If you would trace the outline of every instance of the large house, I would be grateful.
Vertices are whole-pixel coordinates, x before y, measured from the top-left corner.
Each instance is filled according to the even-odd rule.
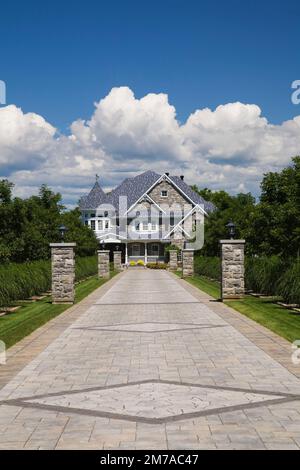
[[[207,202],[186,183],[183,176],[171,176],[167,173],[160,175],[152,171],[147,171],[137,176],[125,179],[118,187],[109,192],[105,193],[101,187],[97,177],[94,185],[89,194],[81,198],[79,204],[83,223],[91,228],[95,233],[102,248],[109,249],[111,253],[115,250],[122,250],[123,262],[143,260],[145,263],[150,262],[164,260],[165,254],[165,247],[171,244],[181,248],[194,241],[198,228],[203,225],[204,218],[215,209],[211,202]]]

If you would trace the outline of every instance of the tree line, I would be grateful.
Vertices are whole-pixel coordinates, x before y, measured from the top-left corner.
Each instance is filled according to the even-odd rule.
[[[261,184],[261,192],[258,203],[251,193],[243,193],[233,196],[224,191],[212,191],[206,188],[202,190],[193,185],[193,189],[206,199],[213,202],[217,209],[207,218],[205,226],[205,243],[201,253],[206,256],[219,256],[219,239],[228,238],[226,225],[231,218],[236,225],[236,238],[244,238],[246,242],[246,254],[250,256],[266,256],[277,255],[289,258],[294,257],[299,257],[300,251],[300,156],[296,156],[292,160],[290,165],[279,172],[269,172],[264,175]]]
[[[98,244],[96,237],[92,231],[81,223],[79,208],[67,211],[63,205],[61,195],[52,191],[47,185],[42,185],[38,194],[25,199],[11,196],[14,184],[5,179],[0,181],[0,263],[11,262],[20,262],[44,259],[48,259],[50,255],[49,242],[60,242],[60,234],[58,228],[63,223],[68,229],[64,240],[77,243],[76,252],[79,256],[86,256],[94,254]]]
[[[258,203],[251,193],[231,195],[225,191],[213,191],[207,188],[200,189],[196,186],[191,187],[207,200],[212,201],[217,209],[207,218],[205,226],[205,243],[201,253],[205,256],[219,256],[219,240],[228,236],[226,225],[231,218],[236,225],[236,237],[246,239],[246,255],[251,256],[265,256],[278,255],[286,258],[299,257],[300,251],[300,155],[293,158],[290,165],[279,172],[270,172],[264,175],[261,184],[261,193]],[[7,180],[0,180],[0,263],[11,261],[20,262],[31,260],[46,259],[50,256],[49,243],[61,240],[58,229],[61,224],[67,225],[66,241],[74,241],[78,244],[76,249],[79,256],[86,256],[94,254],[98,244],[97,240],[92,230],[82,224],[78,207],[69,211],[63,206],[61,195],[52,191],[47,185],[42,185],[38,194],[25,199],[12,196],[13,184]]]

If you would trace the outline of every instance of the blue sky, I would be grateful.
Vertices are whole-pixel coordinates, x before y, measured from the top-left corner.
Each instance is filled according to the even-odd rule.
[[[189,182],[215,189],[225,189],[232,193],[251,191],[258,196],[262,175],[268,171],[276,171],[289,164],[291,157],[300,153],[300,106],[291,103],[291,82],[300,79],[300,2],[292,0],[257,1],[135,0],[41,2],[36,0],[17,2],[12,0],[1,4],[0,53],[0,79],[7,83],[7,106],[0,106],[0,176],[15,182],[17,195],[25,196],[37,191],[40,184],[47,183],[55,190],[62,192],[66,203],[71,204],[92,185],[95,173],[99,173],[102,185],[109,190],[123,178],[147,169],[185,174]]]
[[[0,78],[7,82],[7,102],[16,104],[26,111],[33,111],[42,115],[59,129],[64,130],[78,117],[87,118],[91,115],[94,101],[106,95],[113,86],[128,85],[138,97],[150,92],[164,92],[168,94],[170,102],[176,106],[178,117],[182,122],[195,108],[207,106],[211,108],[233,101],[259,104],[266,117],[276,124],[297,114],[299,110],[290,102],[290,83],[300,76],[299,46],[300,42],[300,1],[243,1],[141,0],[88,1],[83,2],[63,1],[40,2],[27,0],[20,2],[12,1],[1,4],[1,20],[0,39],[1,55]]]

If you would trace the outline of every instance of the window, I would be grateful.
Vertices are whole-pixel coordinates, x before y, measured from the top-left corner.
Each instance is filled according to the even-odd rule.
[[[135,225],[135,230],[138,231],[140,230],[140,222],[136,222]]]
[[[159,254],[159,245],[157,244],[152,244],[151,249],[151,254],[154,256],[158,256]]]
[[[105,229],[108,229],[109,227],[109,222],[107,219],[105,222]]]
[[[170,226],[173,227],[174,227],[175,219],[174,214],[175,213],[171,211],[170,214]]]
[[[161,193],[161,197],[167,197],[168,195],[168,191],[166,190],[162,190]]]
[[[90,222],[91,226],[90,224],[92,230],[95,230],[95,222],[96,221],[92,220]]]
[[[93,218],[95,217],[95,213],[91,213],[90,217]]]
[[[88,226],[88,220],[85,220],[85,225]]]
[[[144,231],[148,231],[148,222],[143,222],[142,226],[143,224],[143,229]]]
[[[156,231],[157,229],[157,224],[155,223],[151,223],[151,229],[152,231]]]
[[[99,231],[103,230],[103,221],[102,220],[98,220],[98,230],[101,230]]]

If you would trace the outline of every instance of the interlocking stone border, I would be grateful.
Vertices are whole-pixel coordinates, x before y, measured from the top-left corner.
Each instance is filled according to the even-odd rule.
[[[185,382],[171,381],[156,379],[147,379],[145,380],[137,381],[97,387],[92,387],[84,389],[70,390],[44,394],[28,396],[20,398],[0,401],[0,405],[16,406],[25,408],[40,409],[49,411],[98,417],[150,424],[162,424],[170,422],[186,420],[206,416],[266,406],[286,403],[300,400],[300,395],[295,394],[271,391],[248,389],[237,387],[227,387]],[[30,402],[29,400],[35,400],[43,398],[65,395],[70,395],[101,390],[107,390],[117,388],[122,388],[135,385],[140,385],[147,383],[158,383],[172,385],[193,387],[238,392],[242,392],[261,395],[277,396],[275,398],[258,402],[250,402],[242,404],[230,406],[212,408],[212,409],[193,412],[189,412],[160,418],[152,418],[133,415],[124,415],[120,413],[92,410],[54,405],[50,405]]]

